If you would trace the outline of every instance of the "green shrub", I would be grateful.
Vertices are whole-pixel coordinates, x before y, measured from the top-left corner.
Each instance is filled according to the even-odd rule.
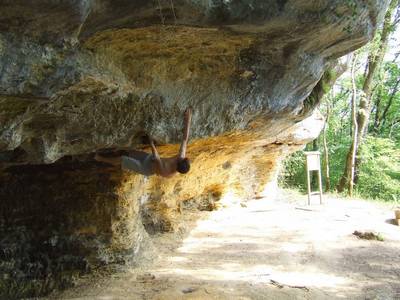
[[[361,149],[361,157],[362,161],[359,176],[359,180],[356,188],[358,193],[362,196],[374,199],[381,199],[387,201],[396,201],[400,200],[400,148],[392,140],[383,138],[368,137],[365,141]]]
[[[368,137],[364,142],[361,151],[361,164],[358,176],[358,181],[355,187],[356,194],[363,198],[376,199],[387,201],[400,201],[400,145],[389,139],[372,137]],[[294,188],[304,192],[307,190],[305,164],[305,160],[303,151],[298,151],[288,156],[284,162],[279,178],[279,183],[281,187],[288,188]],[[349,139],[344,139],[336,141],[335,145],[330,145],[329,158],[331,185],[332,192],[334,190],[343,172],[347,152],[349,145]],[[321,167],[323,162],[321,158]]]
[[[298,151],[288,156],[288,157],[284,160],[280,174],[278,178],[278,182],[281,187],[288,188],[293,188],[298,189],[302,191],[306,191],[307,190],[306,186],[306,182],[305,159],[303,151]]]

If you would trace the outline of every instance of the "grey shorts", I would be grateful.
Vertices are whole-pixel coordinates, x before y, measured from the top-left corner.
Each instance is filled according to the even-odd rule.
[[[154,170],[154,163],[153,155],[145,152],[135,151],[134,151],[129,155],[131,156],[122,156],[121,159],[121,168],[127,170],[128,170],[147,176],[153,175],[155,173]]]

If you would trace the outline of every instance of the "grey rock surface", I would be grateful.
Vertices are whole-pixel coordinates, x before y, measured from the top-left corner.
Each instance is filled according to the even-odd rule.
[[[149,1],[108,0],[62,1],[38,0],[27,6],[24,1],[2,1],[0,21],[0,108],[0,151],[3,163],[51,163],[64,156],[89,153],[101,148],[122,148],[139,146],[142,135],[151,134],[160,144],[179,143],[182,112],[190,105],[194,110],[192,138],[202,138],[234,132],[259,131],[269,136],[280,134],[259,124],[270,124],[272,120],[285,120],[288,127],[305,118],[304,101],[320,79],[329,62],[338,57],[365,44],[371,37],[381,18],[387,1],[191,1],[161,1],[157,3]],[[259,127],[251,126],[255,121]]]

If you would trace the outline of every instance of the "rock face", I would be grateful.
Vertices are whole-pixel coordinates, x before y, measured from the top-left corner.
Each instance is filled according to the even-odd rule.
[[[320,97],[309,96],[315,87],[321,89],[323,73],[335,59],[365,44],[372,36],[384,12],[387,1],[349,1],[345,0],[291,1],[254,0],[250,1],[192,0],[172,1],[112,0],[37,0],[29,6],[23,1],[0,0],[0,217],[1,272],[9,275],[0,278],[0,295],[14,295],[13,286],[27,284],[19,292],[24,296],[33,296],[68,284],[76,271],[84,272],[95,266],[115,262],[140,261],[150,244],[148,236],[157,232],[176,230],[182,213],[187,209],[213,210],[220,199],[239,196],[243,198],[270,193],[269,183],[273,182],[281,159],[317,136],[324,121],[315,110]],[[178,175],[170,179],[143,176],[119,170],[95,161],[92,157],[97,150],[115,156],[133,149],[148,150],[144,137],[149,134],[155,139],[163,156],[175,155],[182,135],[182,113],[189,106],[194,110],[188,155],[192,160],[192,169],[188,175]]]

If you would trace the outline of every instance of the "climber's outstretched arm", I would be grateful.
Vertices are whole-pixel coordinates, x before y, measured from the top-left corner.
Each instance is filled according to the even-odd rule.
[[[161,160],[161,159],[154,144],[154,142],[150,136],[149,139],[149,140],[153,156],[155,160]]]
[[[180,147],[179,154],[179,158],[185,158],[186,154],[187,143],[188,143],[190,127],[191,119],[192,112],[190,108],[187,108],[184,115],[184,123],[183,136],[183,140]]]

